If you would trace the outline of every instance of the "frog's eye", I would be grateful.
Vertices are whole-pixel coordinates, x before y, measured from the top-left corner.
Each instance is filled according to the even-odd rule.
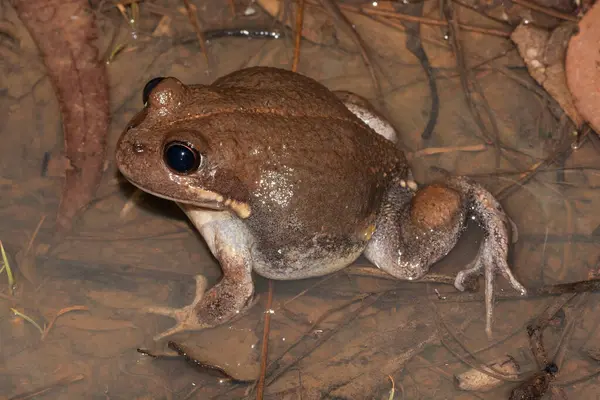
[[[143,90],[143,102],[144,106],[146,106],[148,102],[150,94],[155,87],[163,80],[166,78],[162,77],[156,77],[147,82]]]
[[[202,160],[202,156],[198,151],[188,144],[183,142],[174,141],[167,144],[164,151],[164,159],[167,166],[175,172],[181,174],[187,174],[195,171],[200,167]]]

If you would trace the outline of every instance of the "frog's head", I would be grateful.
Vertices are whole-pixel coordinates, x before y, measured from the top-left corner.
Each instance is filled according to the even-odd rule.
[[[221,210],[230,209],[243,219],[250,215],[250,209],[247,203],[247,190],[229,166],[233,164],[230,160],[239,158],[236,148],[222,148],[221,144],[231,142],[226,138],[209,135],[220,122],[212,105],[220,102],[221,96],[206,86],[198,85],[188,87],[175,78],[155,78],[146,84],[143,97],[144,107],[131,121],[119,139],[116,148],[116,160],[119,170],[132,184],[149,193],[170,200],[199,207]]]

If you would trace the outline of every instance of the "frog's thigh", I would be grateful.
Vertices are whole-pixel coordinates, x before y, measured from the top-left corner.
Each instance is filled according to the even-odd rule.
[[[397,188],[388,196],[387,203],[378,221],[376,230],[365,252],[365,256],[378,267],[397,278],[411,280],[420,278],[427,273],[431,265],[445,256],[455,245],[464,226],[463,200],[460,194],[451,188],[441,185],[430,185],[419,190],[414,194],[407,188]]]
[[[381,136],[395,143],[397,142],[398,136],[395,129],[393,127],[383,116],[376,111],[369,101],[360,96],[350,92],[344,91],[334,91],[333,93],[343,102],[346,107],[350,111]]]

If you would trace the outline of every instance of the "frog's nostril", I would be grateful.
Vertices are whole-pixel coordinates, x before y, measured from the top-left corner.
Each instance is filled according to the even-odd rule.
[[[139,142],[134,142],[132,146],[134,152],[137,153],[142,153],[146,150],[145,149],[144,145]]]

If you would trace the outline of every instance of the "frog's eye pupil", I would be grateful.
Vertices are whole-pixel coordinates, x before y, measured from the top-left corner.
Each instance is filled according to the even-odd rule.
[[[152,91],[161,81],[165,79],[164,77],[156,77],[147,82],[143,90],[143,104],[145,105],[148,103],[149,97]]]
[[[166,163],[169,168],[177,173],[186,174],[196,171],[200,166],[202,159],[202,157],[198,151],[186,143],[178,142],[171,142],[165,147],[164,154],[164,158]]]

